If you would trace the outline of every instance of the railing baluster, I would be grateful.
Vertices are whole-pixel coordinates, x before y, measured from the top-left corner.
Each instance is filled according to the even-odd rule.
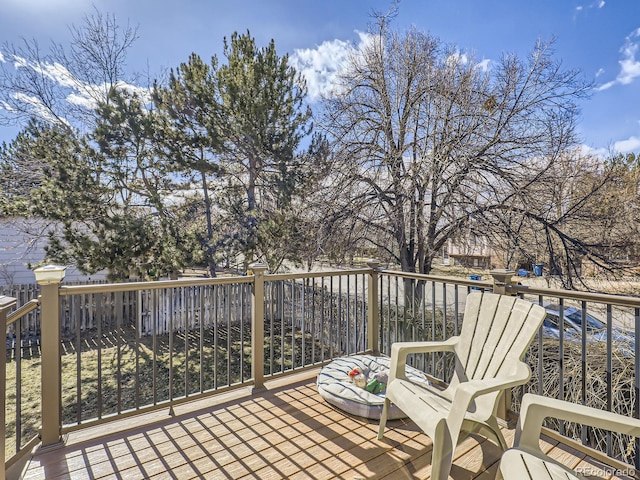
[[[199,340],[199,392],[204,394],[205,388],[204,378],[205,366],[204,341],[205,333],[205,293],[206,287],[197,287],[198,297],[198,318]],[[241,382],[243,381],[242,374],[242,359],[243,357],[242,352],[244,351],[241,344],[240,366],[241,378]],[[241,334],[241,338],[240,342],[242,342],[242,331]]]
[[[157,331],[160,323],[159,314],[158,291],[153,289],[150,301],[151,314],[152,336],[152,393],[153,405],[156,405],[158,401],[157,396],[158,385],[157,370],[158,366],[157,352],[158,347],[157,342]]]
[[[320,339],[321,349],[321,362],[325,362],[325,340],[326,324],[325,320],[326,316],[325,307],[325,292],[326,288],[325,283],[325,276],[321,276],[321,294],[320,300],[321,326],[321,335]]]
[[[22,341],[22,320],[16,323],[15,338],[15,351],[14,355],[16,364],[15,372],[16,384],[15,397],[16,395],[15,422],[15,429],[16,437],[15,450],[19,451],[22,441],[22,362],[23,356]]]
[[[435,281],[431,281],[431,341],[442,340],[436,338],[436,285]],[[436,363],[436,354],[431,352],[430,357],[430,366],[431,374],[436,375],[435,365]]]
[[[634,391],[635,395],[634,412],[635,418],[640,419],[640,340],[640,308],[636,307],[634,310],[634,359]],[[636,469],[640,470],[640,438],[635,438],[635,448],[634,463]]]
[[[387,276],[386,278],[387,282],[387,297],[388,301],[387,302],[387,333],[386,352],[389,356],[391,353],[391,348],[392,340],[391,329],[392,331],[391,324],[391,278]]]
[[[264,307],[265,301],[264,276],[266,269],[266,265],[262,264],[252,264],[248,267],[252,269],[254,277],[254,290],[252,300],[252,362],[252,375],[254,382],[254,388],[261,389],[264,385],[264,316],[265,311]]]
[[[103,401],[103,391],[102,372],[103,366],[102,362],[103,346],[103,328],[105,303],[106,293],[105,293],[99,297],[99,304],[97,310],[97,386],[98,408],[98,418],[101,419],[103,415],[103,410],[104,406]]]
[[[352,339],[351,336],[351,327],[350,323],[351,319],[350,314],[350,275],[346,275],[346,306],[345,310],[346,336],[346,354],[349,355],[352,353],[351,344]],[[342,290],[340,287],[341,296],[342,298]],[[343,277],[339,277],[340,279]]]
[[[121,341],[123,332],[122,331],[122,293],[115,293],[114,291],[113,296],[115,297],[114,301],[116,312],[115,310],[116,322],[116,342],[117,356],[116,361],[117,369],[116,374],[117,402],[117,406],[116,410],[119,415],[122,411],[122,377],[121,373],[122,369],[122,350]]]
[[[426,320],[426,307],[427,303],[426,301],[427,297],[426,282],[422,282],[421,290],[422,300],[421,316],[422,330],[422,336],[421,340],[426,340],[427,325]],[[416,366],[420,368],[424,371],[426,371],[427,365],[427,354],[422,354],[420,360],[420,364]]]
[[[606,352],[607,357],[606,364],[607,388],[607,411],[613,411],[612,396],[612,333],[613,326],[612,313],[612,305],[607,303],[606,310]],[[611,433],[609,430],[606,434],[606,451],[607,455],[611,456],[612,448],[612,438]]]
[[[72,300],[77,300],[71,304],[76,308],[72,309],[78,314],[78,319],[76,323],[75,347],[76,357],[76,420],[79,425],[82,421],[82,323],[80,320],[84,309],[81,309],[80,305],[76,297],[72,297]],[[85,297],[83,294],[80,299],[86,301]]]
[[[166,302],[164,306],[165,309],[164,314],[166,318],[168,315],[168,343],[169,347],[168,374],[168,389],[169,401],[172,402],[174,398],[174,385],[173,381],[174,377],[173,375],[174,371],[174,331],[175,325],[174,321],[175,309],[175,299],[174,297],[175,289],[167,289],[165,293]]]
[[[458,285],[454,285],[454,334],[455,336],[459,335],[459,290]]]
[[[239,307],[240,313],[240,352],[240,383],[244,383],[244,324],[245,314],[244,307],[245,309],[244,300],[245,302],[244,293],[244,286],[239,286],[238,293],[240,305]],[[202,353],[199,354],[202,355]]]
[[[543,325],[541,325],[539,329],[538,336],[538,356],[537,360],[538,380],[538,395],[544,395],[543,383],[544,369],[543,361],[544,353],[544,344]],[[538,298],[538,304],[543,306],[544,299],[541,294]]]
[[[563,401],[565,397],[564,392],[564,337],[565,333],[564,324],[564,299],[559,298],[559,322],[558,320],[559,327],[559,341],[558,360],[559,375],[558,386],[559,384],[558,393],[558,398]],[[562,436],[565,433],[564,426],[564,421],[561,421],[559,425],[559,431]]]
[[[290,303],[291,319],[290,323],[291,327],[291,366],[292,370],[295,369],[296,348],[295,347],[296,343],[295,339],[296,331],[295,319],[296,307],[296,289],[297,284],[295,280],[289,281],[291,293],[291,299]],[[281,367],[281,372],[284,373],[285,369],[285,363],[283,360]],[[283,355],[284,358],[284,352]]]
[[[227,380],[226,385],[232,385],[231,366],[231,362],[230,351],[231,353],[232,317],[233,289],[233,285],[226,285],[227,293],[227,313],[226,317],[227,325],[227,339],[226,343],[227,349],[226,348],[227,354],[226,364],[227,372]]]
[[[220,319],[219,310],[220,298],[220,291],[223,287],[218,285],[214,287],[213,304],[214,317],[213,320],[213,389],[219,388],[218,373],[218,334]]]
[[[316,282],[313,278],[312,285],[310,302],[311,328],[311,359],[312,363],[316,364],[316,335],[318,330],[316,323],[317,322],[316,315],[315,300],[316,302]]]
[[[275,346],[274,341],[274,333],[275,323],[280,301],[280,287],[278,282],[269,282],[269,298],[267,306],[268,306],[268,318],[266,318],[268,322],[268,334],[265,340],[268,341],[267,347],[269,351],[268,354],[269,358],[268,367],[268,374],[274,374],[274,350]]]
[[[183,287],[179,289],[180,295],[180,305],[181,309],[180,322],[183,331],[184,353],[184,372],[183,377],[184,389],[183,393],[184,397],[188,397],[190,393],[189,390],[189,347],[190,343],[189,334],[191,330],[190,320],[188,319],[193,318],[190,314],[192,302],[189,300],[191,296],[190,292],[192,288],[188,287]]]
[[[587,350],[586,346],[587,332],[587,314],[586,310],[587,306],[587,302],[583,301],[581,305],[581,321],[582,325],[581,332],[582,337],[581,348],[581,403],[586,406],[587,384],[587,365],[586,360]],[[587,427],[583,425],[581,429],[581,440],[583,444],[587,444]]]
[[[6,350],[0,357],[0,380],[2,387],[2,395],[0,395],[0,416],[3,424],[7,425],[6,418],[6,395],[4,394],[7,382],[6,373]],[[4,325],[6,330],[7,321],[7,317],[10,310],[14,308],[17,302],[16,298],[0,295],[0,324]],[[0,458],[6,459],[6,434],[0,440]],[[0,470],[0,480],[5,480],[6,476],[5,471],[4,460]],[[18,430],[18,416],[16,412],[16,434]],[[19,377],[16,375],[16,386],[20,385]],[[20,447],[19,443],[16,443],[15,451],[18,452]],[[20,363],[16,356],[16,364]]]
[[[134,346],[135,364],[135,376],[134,380],[135,396],[135,409],[140,409],[140,400],[141,396],[140,385],[140,344],[143,333],[142,328],[143,322],[141,305],[139,305],[136,311],[139,316],[137,319],[133,319],[132,328],[132,334],[133,336],[132,341]],[[137,296],[138,301],[142,303],[143,294]],[[130,297],[130,299],[134,297]]]
[[[305,304],[306,299],[305,292],[306,286],[304,280],[301,283],[301,351],[301,366],[304,367],[306,366],[306,357],[305,359],[306,351],[306,330],[305,317],[306,313]]]

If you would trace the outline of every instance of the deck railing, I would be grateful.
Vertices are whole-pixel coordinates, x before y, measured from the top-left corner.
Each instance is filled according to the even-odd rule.
[[[16,407],[1,410],[15,417],[16,433],[1,449],[10,464],[40,439],[43,446],[57,444],[65,432],[158,408],[172,409],[175,404],[245,385],[261,389],[264,379],[323,364],[337,357],[365,352],[388,353],[394,340],[440,340],[460,332],[467,295],[476,289],[515,295],[543,304],[555,299],[562,309],[577,305],[585,319],[588,312],[605,316],[606,331],[602,357],[590,356],[595,345],[586,329],[579,337],[567,337],[561,327],[557,339],[542,329],[528,357],[534,374],[529,385],[506,398],[501,415],[506,417],[508,408],[517,411],[521,395],[527,390],[582,403],[603,402],[595,406],[638,417],[639,345],[635,341],[622,352],[616,342],[619,326],[630,326],[634,340],[640,330],[640,298],[546,289],[535,289],[511,284],[511,272],[494,271],[491,281],[412,274],[382,269],[372,260],[366,268],[325,272],[269,275],[264,265],[254,263],[246,276],[98,285],[62,285],[58,282],[41,282],[41,298],[26,309],[38,308],[42,340],[28,349],[22,347],[21,332],[33,326],[15,324],[16,340],[12,345],[7,372],[19,372],[1,379],[6,391],[15,392]],[[452,365],[446,356],[430,355],[410,359],[416,366],[446,382]],[[595,445],[615,457],[626,444],[625,459],[638,463],[638,446],[605,434]],[[597,363],[604,368],[604,393],[593,393],[593,373]],[[580,348],[578,365],[569,372],[567,354]],[[15,307],[15,300],[5,296],[0,311],[6,315]],[[550,425],[562,433],[576,437],[574,426]],[[593,432],[583,428],[577,436],[593,445]],[[618,375],[620,365],[626,366],[625,376]],[[25,369],[35,373],[24,376]]]

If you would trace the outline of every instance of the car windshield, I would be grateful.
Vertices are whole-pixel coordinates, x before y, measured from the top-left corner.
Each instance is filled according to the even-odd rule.
[[[586,317],[586,326],[588,332],[598,331],[605,328],[604,324],[597,319],[587,314]],[[582,326],[582,313],[578,310],[572,309],[570,310],[565,310],[565,318],[567,318],[574,322],[577,326]]]

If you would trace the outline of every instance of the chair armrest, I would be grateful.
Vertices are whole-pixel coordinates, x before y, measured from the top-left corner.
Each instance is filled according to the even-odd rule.
[[[528,393],[524,395],[514,441],[514,447],[519,447],[531,451],[539,451],[539,439],[544,419],[549,417],[586,425],[618,433],[640,437],[640,420],[626,416],[583,405]]]
[[[526,363],[519,361],[514,372],[509,375],[494,377],[495,378],[473,380],[462,382],[458,385],[452,403],[450,417],[464,417],[465,413],[474,399],[479,396],[512,388],[523,384],[527,382],[531,375],[530,369]]]
[[[391,356],[389,378],[389,382],[396,378],[406,378],[405,371],[406,359],[409,354],[418,353],[426,353],[442,351],[454,351],[454,347],[457,342],[459,337],[455,336],[444,341],[418,342],[394,342],[391,347]]]

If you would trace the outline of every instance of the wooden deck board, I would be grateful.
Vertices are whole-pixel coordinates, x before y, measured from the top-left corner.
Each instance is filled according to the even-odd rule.
[[[134,479],[148,478],[157,480],[171,478],[182,480],[230,478],[237,479],[319,479],[340,478],[352,480],[369,479],[429,479],[431,468],[431,440],[412,423],[401,420],[389,422],[383,441],[377,441],[377,422],[346,414],[328,405],[316,392],[314,374],[307,373],[289,380],[288,385],[281,382],[262,391],[238,393],[180,406],[175,417],[160,413],[130,418],[118,429],[113,425],[104,425],[71,433],[64,447],[36,453],[23,474],[27,480]],[[469,479],[488,480],[494,478],[501,452],[493,443],[473,435],[465,440],[456,448],[451,476],[455,480]],[[602,468],[601,464],[585,459],[583,454],[547,438],[544,447],[553,456],[574,466]],[[513,430],[504,430],[507,442],[512,443]]]

